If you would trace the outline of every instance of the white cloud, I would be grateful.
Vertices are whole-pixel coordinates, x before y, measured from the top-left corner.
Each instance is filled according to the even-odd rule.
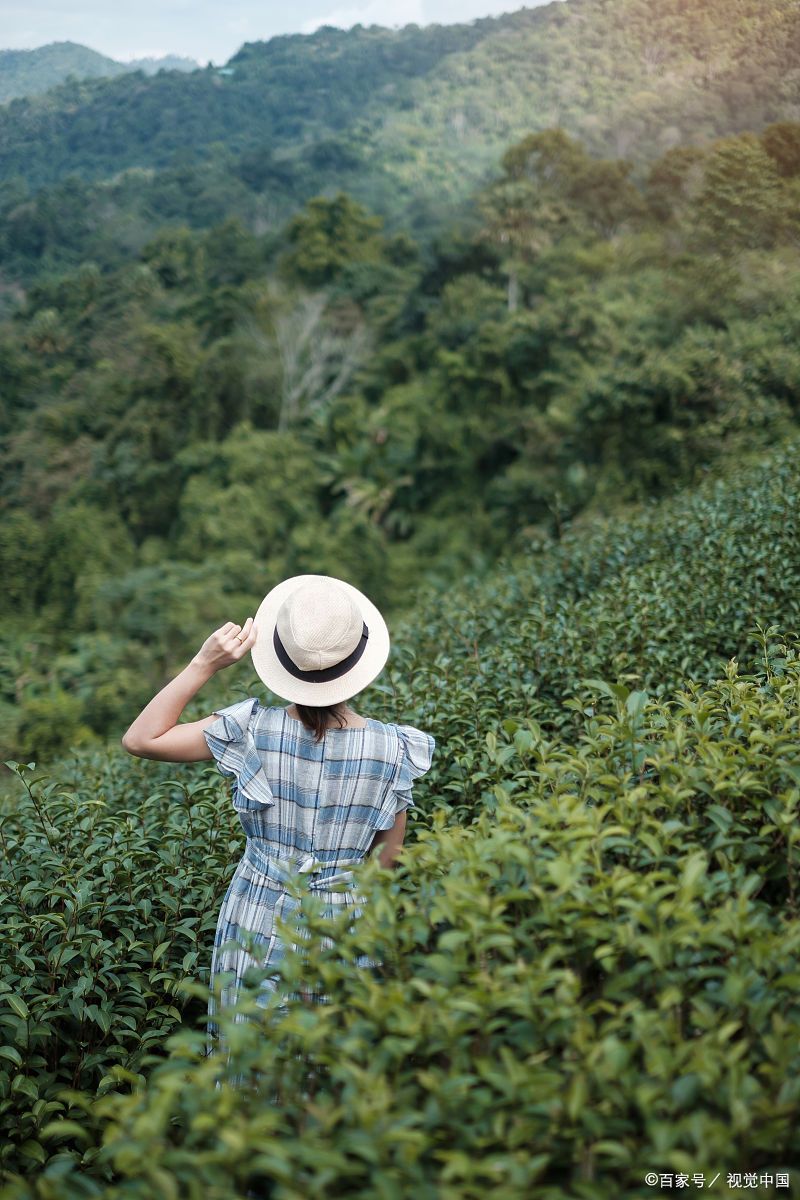
[[[124,63],[146,58],[162,58],[174,52],[162,48],[158,49],[144,49],[117,55],[116,60]]]
[[[342,7],[305,21],[300,28],[299,32],[306,34],[312,33],[322,25],[329,25],[344,29],[360,24],[366,27],[373,24],[390,27],[425,23],[422,0],[370,0],[365,4]]]

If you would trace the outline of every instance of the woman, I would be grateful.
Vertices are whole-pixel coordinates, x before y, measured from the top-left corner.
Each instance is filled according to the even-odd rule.
[[[288,917],[299,903],[285,885],[303,875],[331,914],[339,904],[356,906],[352,868],[378,845],[381,866],[392,866],[402,845],[413,781],[429,770],[435,738],[411,726],[386,723],[360,715],[346,703],[379,675],[388,657],[391,640],[379,610],[354,586],[329,576],[301,575],[282,581],[267,594],[254,617],[241,626],[230,621],[212,633],[186,668],[151,700],[124,735],[122,745],[135,756],[177,762],[216,759],[219,772],[232,778],[232,799],[247,840],[219,912],[212,958],[209,1009],[209,1051],[218,1035],[214,982],[221,975],[220,1003],[234,1004],[245,972],[255,962],[236,938],[240,931],[251,931],[258,941],[262,967],[277,964],[285,950],[275,931],[275,916]],[[187,703],[213,674],[239,661],[249,650],[256,673],[273,693],[291,702],[285,706],[263,707],[255,696],[242,700],[197,721],[178,723]],[[265,977],[264,993],[275,990],[277,977]]]

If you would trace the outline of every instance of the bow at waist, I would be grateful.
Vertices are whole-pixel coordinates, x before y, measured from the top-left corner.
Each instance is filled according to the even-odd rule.
[[[322,890],[339,881],[349,881],[352,877],[349,869],[363,861],[364,855],[330,860],[319,859],[312,854],[300,851],[286,852],[248,838],[243,857],[255,870],[277,884],[285,884],[298,874],[307,874],[311,877],[308,885],[310,890]]]

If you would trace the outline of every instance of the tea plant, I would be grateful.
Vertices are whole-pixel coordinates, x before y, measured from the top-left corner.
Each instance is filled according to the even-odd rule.
[[[365,712],[431,729],[439,746],[433,769],[420,781],[400,868],[388,872],[369,859],[358,868],[359,914],[332,921],[307,893],[297,909],[303,946],[283,959],[280,1003],[259,1001],[255,969],[237,1009],[220,1018],[230,1053],[205,1056],[208,967],[218,906],[243,842],[224,785],[210,764],[180,767],[81,753],[59,767],[59,782],[13,763],[17,786],[3,816],[0,1092],[6,1132],[2,1153],[5,1194],[16,1200],[231,1198],[252,1192],[278,1200],[323,1196],[478,1200],[489,1188],[505,1200],[640,1195],[646,1171],[788,1170],[795,1161],[800,1113],[800,892],[797,813],[800,796],[800,647],[795,530],[796,458],[788,448],[729,478],[658,506],[578,528],[453,595],[421,592],[418,616],[396,632],[390,669],[358,703]],[[327,999],[309,1007],[293,996],[300,980]],[[367,971],[354,965],[362,953],[381,964]]]

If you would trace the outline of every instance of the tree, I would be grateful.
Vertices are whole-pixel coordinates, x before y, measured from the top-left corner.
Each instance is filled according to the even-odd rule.
[[[479,236],[500,247],[504,254],[503,268],[508,277],[508,310],[513,312],[517,308],[519,297],[519,269],[532,262],[559,237],[574,227],[576,214],[565,197],[565,180],[574,176],[586,156],[581,146],[559,128],[530,135],[506,151],[501,160],[503,174],[479,195],[477,204],[483,220],[483,228]]]
[[[349,329],[338,330],[331,324],[329,299],[323,291],[301,296],[293,308],[277,313],[273,319],[274,333],[282,368],[281,401],[278,423],[279,431],[287,430],[299,416],[324,407],[346,387],[356,369],[364,359],[372,343],[370,332],[364,320],[358,316]]]
[[[373,216],[345,192],[340,192],[333,200],[320,196],[309,201],[304,211],[298,214],[289,222],[286,233],[287,239],[293,248],[282,258],[283,273],[312,288],[322,287],[333,282],[344,266],[357,261],[378,261],[382,258],[383,240],[378,234],[383,224],[382,218]]]
[[[640,193],[629,180],[632,163],[621,160],[597,160],[589,159],[576,173],[568,188],[567,198],[578,207],[590,227],[605,238],[612,238],[627,224],[642,218],[646,207]]]
[[[41,578],[46,559],[45,555],[44,534],[41,523],[25,510],[5,510],[0,521],[0,573],[4,582],[0,596],[0,608],[6,613],[31,612],[36,608],[36,588],[32,582]]]
[[[784,177],[794,177],[800,174],[800,122],[779,122],[770,125],[761,133],[761,141],[766,151],[775,162],[779,172]]]
[[[703,169],[706,153],[705,149],[695,146],[677,146],[670,149],[651,166],[645,185],[646,200],[654,217],[659,221],[666,222],[682,215],[694,192],[702,182]]]
[[[238,218],[232,218],[209,230],[204,239],[206,277],[212,285],[240,284],[253,275],[263,255],[263,249],[258,240],[246,230]]]
[[[200,563],[219,553],[245,553],[254,564],[254,574],[270,562],[277,571],[290,562],[295,531],[302,525],[319,521],[316,499],[318,470],[310,463],[307,449],[294,433],[256,430],[249,421],[240,423],[219,446],[191,447],[191,458],[200,468],[190,476],[181,496],[177,533],[178,553]]]
[[[518,303],[518,277],[520,268],[535,261],[543,252],[569,232],[589,235],[593,232],[607,238],[617,233],[628,221],[641,219],[645,211],[644,200],[628,179],[633,164],[618,160],[592,159],[580,144],[561,129],[556,128],[529,135],[505,152],[501,161],[504,175],[482,192],[478,201],[484,224],[482,236],[502,246],[507,252],[504,268],[508,276],[508,309],[513,312]]]
[[[784,222],[780,178],[775,160],[770,157],[755,134],[748,133],[716,141],[707,156],[702,186],[693,205],[692,213],[695,235],[702,246],[722,253],[748,248],[765,248],[774,244]]]
[[[152,268],[165,288],[183,287],[197,282],[202,272],[202,249],[198,240],[186,226],[163,228],[144,248],[141,255],[141,260]]]

